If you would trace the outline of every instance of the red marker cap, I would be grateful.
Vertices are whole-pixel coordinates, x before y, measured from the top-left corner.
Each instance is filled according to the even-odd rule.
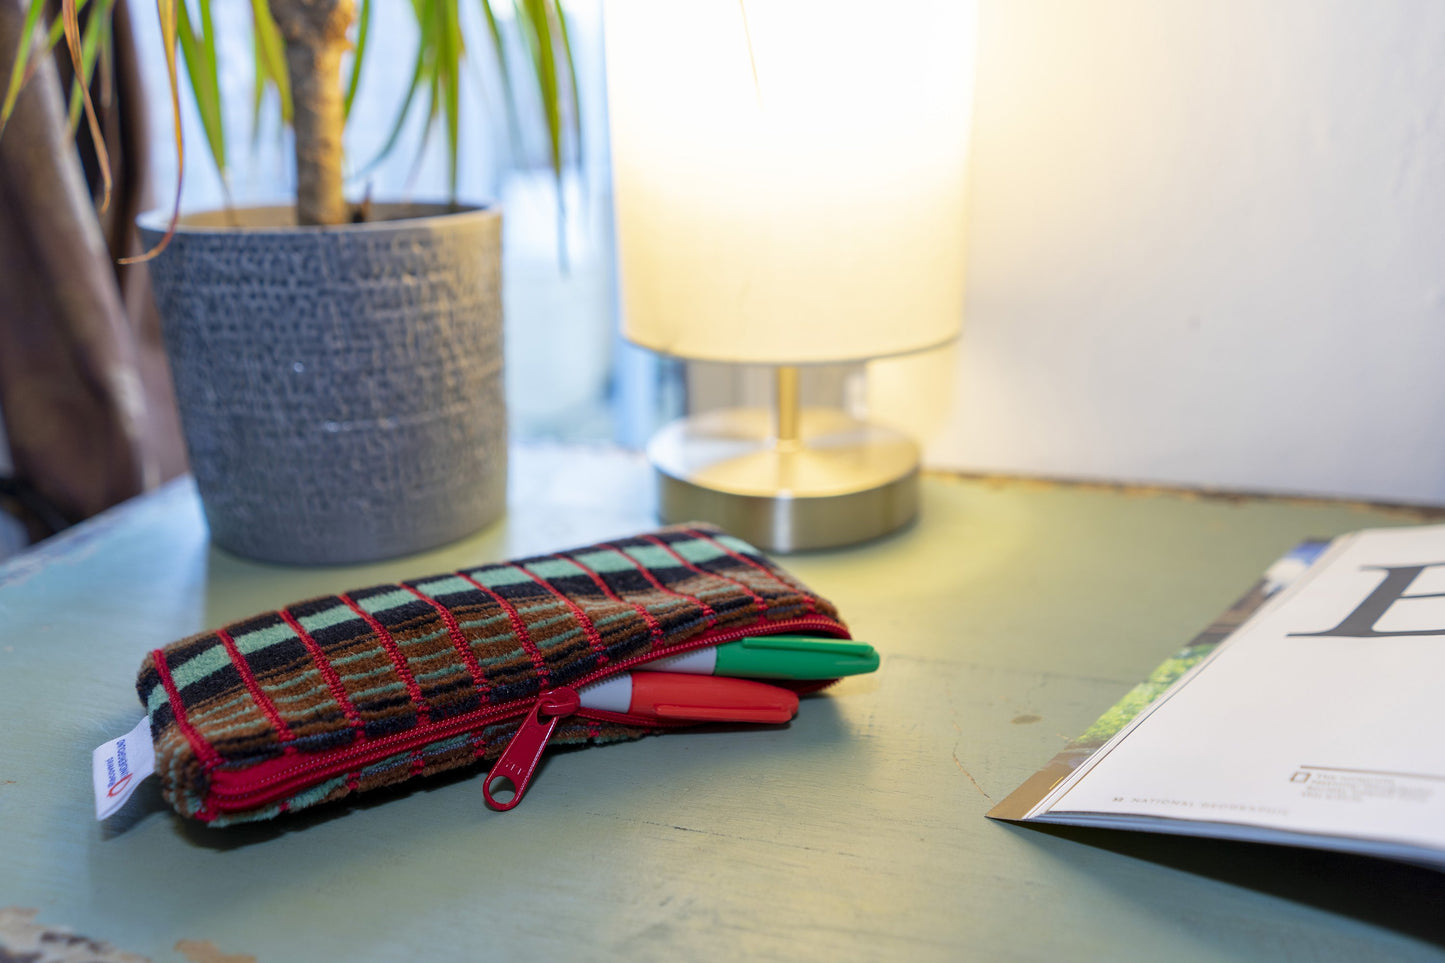
[[[699,721],[765,723],[786,723],[795,716],[798,708],[798,695],[792,691],[763,683],[742,679],[661,672],[646,672],[633,674],[630,712],[665,719]]]

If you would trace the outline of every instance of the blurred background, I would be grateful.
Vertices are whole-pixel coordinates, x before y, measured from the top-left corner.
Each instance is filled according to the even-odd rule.
[[[1445,500],[1445,81],[1445,6],[1428,0],[1391,0],[1365,5],[1343,0],[1173,0],[982,0],[972,160],[968,303],[961,342],[939,356],[873,363],[866,383],[849,369],[814,371],[803,388],[928,434],[927,464],[950,469],[1131,480],[1421,501]],[[559,267],[555,199],[538,132],[530,132],[531,155],[504,155],[498,125],[464,124],[462,196],[499,199],[505,212],[508,378],[515,437],[638,443],[689,400],[702,408],[768,390],[765,373],[700,366],[691,376],[617,340],[600,2],[568,2],[583,100],[584,161],[566,183],[568,268]],[[446,181],[439,137],[418,163],[406,146],[357,185],[380,196],[440,196]],[[238,157],[233,192],[238,202],[282,197],[289,180],[284,140],[273,125],[250,158]],[[411,16],[396,1],[376,6],[374,64],[406,69],[415,39]],[[397,104],[371,94],[364,75],[348,147],[352,158],[368,158],[379,148]],[[251,82],[247,31],[238,25],[222,79],[239,92],[225,102],[244,109]],[[215,207],[221,198],[213,170],[198,156],[185,181],[185,207]],[[154,196],[168,197],[174,158],[157,150]],[[489,97],[485,70],[475,69],[470,92],[481,115]],[[152,97],[156,137],[170,129],[164,97]],[[859,15],[887,17],[888,3],[857,3]],[[231,119],[244,143],[249,115]],[[395,97],[400,84],[372,83]]]
[[[970,185],[968,292],[962,339],[948,348],[910,358],[804,370],[804,398],[840,403],[926,438],[926,465],[947,470],[1146,482],[1430,503],[1445,502],[1445,9],[1435,0],[1273,0],[1265,5],[1244,0],[981,0]],[[510,150],[490,64],[472,62],[465,93],[460,197],[503,206],[508,391],[513,439],[641,445],[657,426],[677,414],[767,396],[767,371],[664,360],[619,340],[600,1],[568,0],[583,114],[581,161],[556,191],[538,130]],[[437,198],[446,194],[442,137],[420,151],[423,119],[415,115],[386,163],[361,171],[388,136],[402,85],[379,78],[408,68],[417,37],[403,0],[380,0],[347,146],[354,196]],[[291,180],[288,138],[269,104],[251,130],[252,59],[242,4],[224,5],[221,81],[236,144],[230,194],[239,203],[284,199]],[[151,199],[169,198],[176,179],[165,78],[153,4],[134,3],[153,137]],[[220,207],[222,187],[207,157],[195,150],[181,191],[184,210]],[[858,16],[889,17],[887,2],[839,4]],[[193,104],[182,103],[189,143],[203,140]]]

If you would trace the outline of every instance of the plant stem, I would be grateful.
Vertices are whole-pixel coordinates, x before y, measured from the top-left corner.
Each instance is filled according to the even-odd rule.
[[[286,42],[286,62],[291,86],[297,174],[296,205],[298,223],[305,225],[336,225],[347,221],[347,210],[342,191],[342,134],[344,122],[344,105],[340,66],[347,44],[346,34],[355,14],[354,0],[269,0],[270,10]]]

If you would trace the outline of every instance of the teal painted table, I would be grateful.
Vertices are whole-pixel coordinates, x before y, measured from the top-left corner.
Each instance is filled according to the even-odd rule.
[[[788,728],[688,733],[550,755],[521,807],[503,815],[484,808],[479,779],[467,777],[264,826],[215,831],[182,823],[147,785],[112,823],[92,822],[89,751],[140,718],[132,678],[146,649],[300,597],[620,536],[652,526],[647,467],[635,457],[602,450],[525,448],[514,455],[513,504],[505,523],[434,553],[359,568],[295,569],[249,563],[210,548],[191,484],[178,482],[97,519],[0,570],[0,906],[36,909],[39,919],[159,960],[178,960],[177,940],[198,940],[264,961],[373,958],[738,959],[1438,958],[1445,938],[1445,878],[1423,870],[1321,853],[1105,832],[1031,830],[990,822],[982,815],[1230,601],[1299,537],[1422,520],[1416,513],[1340,503],[1231,498],[928,475],[920,522],[900,535],[850,550],[794,556],[786,564],[840,607],[855,633],[883,650],[882,669],[809,700]]]

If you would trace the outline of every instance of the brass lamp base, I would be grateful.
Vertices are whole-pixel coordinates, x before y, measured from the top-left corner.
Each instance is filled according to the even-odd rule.
[[[673,422],[655,435],[647,450],[659,478],[659,512],[666,523],[709,520],[761,549],[782,553],[842,546],[881,536],[908,523],[917,514],[919,448],[907,437],[888,428],[861,422],[833,409],[807,408],[798,413],[796,440],[778,442],[774,413],[765,409],[734,409],[710,412]]]

